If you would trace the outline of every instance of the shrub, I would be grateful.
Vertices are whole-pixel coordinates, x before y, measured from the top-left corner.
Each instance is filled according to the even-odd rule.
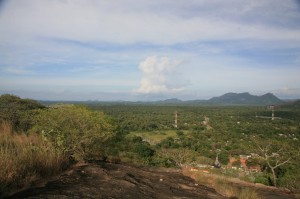
[[[34,110],[38,109],[45,108],[43,105],[33,100],[29,99],[22,99],[16,96],[7,94],[5,94],[0,96],[0,122],[3,121],[9,121],[11,124],[13,129],[16,130],[21,131],[19,130],[24,131],[28,130],[31,126],[32,125],[30,116],[34,114]]]
[[[253,182],[258,183],[259,183],[270,186],[271,185],[270,182],[270,176],[266,175],[268,174],[262,173],[261,174],[257,174],[255,177],[255,181]]]
[[[180,137],[184,136],[184,132],[180,130],[178,130],[177,132],[176,130],[176,134],[179,138]]]
[[[134,150],[139,156],[143,158],[147,158],[152,157],[155,153],[155,151],[154,150],[150,148],[151,147],[147,145],[142,143],[138,143],[137,145],[136,143]]]
[[[297,166],[294,167],[289,170],[288,170],[282,178],[279,178],[279,185],[283,187],[285,187],[291,190],[291,191],[300,193],[300,172]]]
[[[82,106],[67,106],[63,107],[41,110],[34,120],[36,125],[30,131],[41,133],[44,140],[48,140],[54,143],[55,148],[76,160],[82,160],[86,158],[93,158],[98,159],[105,156],[107,152],[106,147],[111,144],[110,142],[115,136],[113,127],[109,118],[99,111],[91,111]]]

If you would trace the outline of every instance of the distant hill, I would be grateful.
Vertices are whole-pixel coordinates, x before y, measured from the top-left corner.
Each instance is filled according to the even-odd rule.
[[[182,103],[183,101],[176,98],[170,98],[172,99],[167,99],[162,101],[158,101],[155,103],[173,103],[171,104],[178,103]]]
[[[268,93],[260,96],[252,95],[247,92],[243,93],[227,93],[223,95],[218,97],[214,97],[208,100],[209,104],[228,105],[263,105],[280,104],[284,102],[271,93]]]
[[[218,97],[214,97],[208,100],[202,100],[198,99],[194,100],[188,100],[184,101],[176,98],[172,98],[164,100],[154,101],[73,101],[75,102],[69,101],[65,101],[61,103],[83,104],[87,104],[91,105],[95,104],[110,105],[120,104],[127,105],[185,105],[189,106],[206,105],[258,105],[272,105],[285,104],[287,103],[281,100],[271,93],[268,93],[260,96],[252,95],[247,92],[241,93],[234,93],[230,92]],[[60,101],[39,101],[44,104],[49,105],[62,102]]]
[[[183,101],[179,99],[175,98],[151,102],[141,102],[141,104],[148,104],[148,103],[156,105],[272,105],[283,104],[284,102],[271,93],[268,93],[260,96],[252,95],[247,92],[243,92],[245,93],[227,93],[223,95],[218,97],[214,97],[208,100],[191,100]]]

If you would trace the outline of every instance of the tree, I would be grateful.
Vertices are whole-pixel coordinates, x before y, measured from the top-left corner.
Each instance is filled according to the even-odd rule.
[[[99,158],[106,155],[106,147],[111,139],[115,137],[114,129],[108,117],[106,117],[101,111],[91,111],[82,106],[64,106],[66,107],[52,108],[44,110],[40,110],[38,115],[34,118],[35,122],[35,126],[30,130],[32,131],[40,133],[45,140],[49,140],[53,142],[57,149],[78,160],[85,158]]]
[[[21,99],[20,97],[12,95],[6,94],[0,96],[0,121],[7,121],[11,123],[14,129],[19,131],[20,130],[24,131],[28,130],[31,126],[31,117],[34,113],[33,110],[45,108],[43,105],[33,100],[29,99]]]
[[[171,159],[175,162],[177,166],[181,167],[185,164],[184,163],[191,161],[194,157],[194,152],[186,148],[172,149],[168,149],[164,148],[159,151],[159,155],[167,159]]]
[[[267,142],[262,140],[258,141],[259,140],[253,140],[257,148],[256,152],[258,153],[260,159],[264,160],[269,169],[271,170],[273,179],[273,184],[276,188],[277,186],[277,179],[276,170],[277,170],[282,166],[291,163],[291,161],[295,158],[300,155],[300,148],[296,149],[292,147],[287,143],[283,142],[284,141],[280,142],[273,140]]]

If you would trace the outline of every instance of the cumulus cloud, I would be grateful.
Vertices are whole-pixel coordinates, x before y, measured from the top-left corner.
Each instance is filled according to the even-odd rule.
[[[147,58],[139,64],[139,68],[143,75],[141,80],[139,89],[135,90],[134,93],[146,94],[169,93],[174,93],[182,91],[185,89],[186,84],[183,80],[179,71],[180,67],[183,62],[181,61],[175,60],[168,57],[159,57],[153,56]]]

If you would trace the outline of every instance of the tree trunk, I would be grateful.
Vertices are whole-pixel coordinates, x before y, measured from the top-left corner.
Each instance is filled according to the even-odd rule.
[[[277,180],[275,172],[275,169],[271,167],[271,169],[273,177],[273,182],[275,187],[277,187]]]

